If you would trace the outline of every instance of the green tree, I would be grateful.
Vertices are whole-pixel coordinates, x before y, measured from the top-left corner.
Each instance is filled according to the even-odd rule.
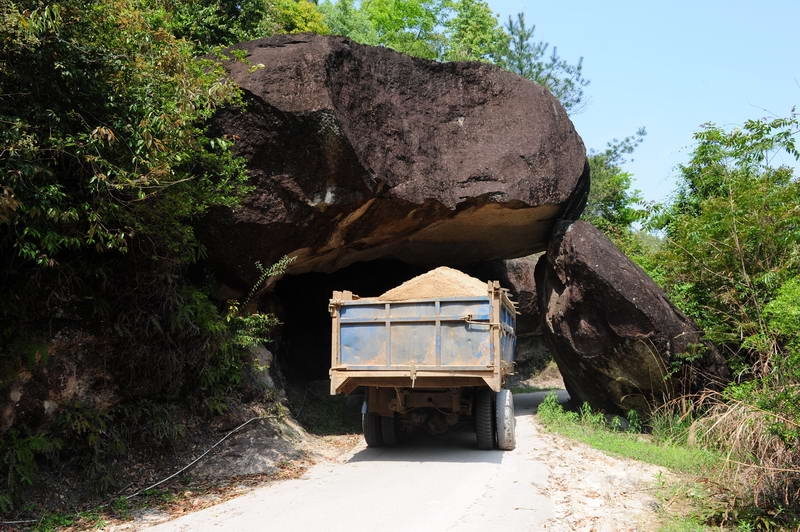
[[[653,207],[646,204],[640,191],[632,188],[632,175],[623,168],[628,158],[643,140],[646,132],[642,127],[636,134],[619,140],[615,139],[608,143],[604,151],[591,151],[588,158],[591,174],[591,187],[586,207],[582,217],[600,229],[608,237],[629,257],[636,262],[656,281],[662,280],[658,262],[654,260],[654,252],[660,247],[661,241],[660,237],[641,228]]]
[[[229,46],[243,41],[266,37],[278,33],[313,32],[323,34],[330,32],[317,5],[307,0],[169,0],[150,0],[142,6],[141,15],[147,18],[152,26],[162,28],[176,37],[193,42],[198,54],[206,54],[222,46]]]
[[[143,4],[137,0],[65,0],[53,5],[31,0],[9,5],[0,14],[0,123],[0,281],[6,293],[0,305],[0,372],[15,371],[27,360],[25,345],[36,339],[43,320],[70,318],[75,327],[86,327],[110,339],[113,370],[139,385],[125,391],[130,394],[175,394],[193,387],[200,375],[214,366],[229,335],[223,319],[214,312],[199,312],[200,307],[214,308],[206,295],[189,281],[186,270],[204,256],[193,225],[212,206],[234,206],[248,187],[243,161],[233,155],[231,140],[208,134],[207,122],[217,108],[239,102],[239,88],[229,81],[218,63],[194,56],[196,45],[165,31],[162,4]],[[159,364],[164,370],[141,379],[143,369]]]
[[[380,44],[377,31],[370,17],[356,5],[354,0],[338,0],[334,2],[327,0],[318,6],[324,17],[324,21],[332,34],[346,36],[361,44],[374,45]]]
[[[584,102],[584,89],[590,82],[583,77],[583,57],[574,65],[559,57],[555,47],[548,53],[550,47],[549,43],[534,40],[535,26],[526,26],[524,14],[519,12],[515,20],[510,16],[505,27],[509,40],[501,65],[507,69],[548,88],[561,102],[566,109],[573,112],[580,110]]]
[[[723,346],[733,362],[753,375],[769,375],[779,357],[778,346],[764,316],[764,311],[782,287],[800,274],[800,184],[791,166],[771,166],[774,156],[799,157],[796,141],[800,125],[796,114],[786,118],[767,120],[749,120],[743,127],[728,131],[710,124],[695,135],[697,143],[689,163],[681,167],[681,185],[674,201],[656,219],[656,225],[667,234],[667,242],[660,256],[675,297],[704,328],[711,339]]]
[[[588,158],[591,174],[591,188],[586,208],[583,217],[603,230],[619,233],[630,230],[632,225],[643,220],[647,214],[643,207],[643,199],[640,191],[632,189],[632,174],[623,170],[626,159],[644,139],[647,131],[642,127],[635,135],[619,140],[615,139],[609,142],[605,150],[599,152],[591,151]]]
[[[243,41],[268,36],[280,30],[277,21],[279,9],[273,0],[173,0],[169,2],[161,0],[151,0],[141,5],[139,15],[147,19],[152,28],[161,28],[178,38],[187,40],[193,44],[197,52],[205,54],[220,46],[227,46]],[[280,0],[284,3],[288,0]]]
[[[307,0],[273,0],[274,3],[271,10],[273,11],[276,25],[275,32],[293,33],[310,32],[321,34],[327,34],[330,30],[324,21],[324,16],[315,4]]]
[[[192,40],[206,34],[216,44],[229,38],[213,9],[194,13],[194,23],[184,23],[160,1],[126,0],[22,0],[0,6],[0,271],[0,389],[15,380],[22,370],[38,376],[52,368],[51,363],[75,364],[78,372],[96,371],[100,366],[119,387],[119,395],[132,407],[144,398],[193,400],[209,409],[235,395],[246,356],[245,345],[260,337],[270,322],[266,318],[229,314],[227,321],[210,296],[202,265],[203,249],[195,235],[195,223],[212,206],[235,206],[248,188],[244,163],[232,153],[232,140],[210,134],[207,123],[218,108],[239,103],[240,91],[215,61],[195,56],[206,45]],[[60,441],[70,426],[79,425],[91,465],[86,471],[92,483],[114,476],[100,462],[110,463],[119,428],[109,413],[95,408],[61,428],[52,417],[33,427],[18,419],[8,445],[2,446],[0,510],[14,502],[20,474],[29,479],[45,454],[58,450],[44,443]],[[87,338],[77,354],[60,336]],[[176,37],[178,27],[191,30],[186,38]],[[70,459],[81,449],[64,444],[69,449]],[[64,415],[78,410],[62,404]]]
[[[424,0],[364,0],[361,9],[366,14],[375,30],[378,44],[392,48],[400,52],[429,59],[437,59],[442,38],[436,31],[443,8],[440,3]]]
[[[210,61],[192,57],[192,46],[154,28],[130,1],[96,2],[89,9],[79,0],[67,0],[59,4],[44,5],[37,2],[15,5],[2,15],[2,87],[7,96],[0,99],[0,116],[5,125],[0,134],[5,196],[13,199],[14,209],[2,227],[0,243],[15,252],[4,256],[8,261],[31,263],[44,267],[58,263],[68,250],[126,251],[133,235],[188,254],[192,238],[181,229],[168,234],[170,242],[164,242],[164,228],[183,226],[182,220],[203,212],[211,204],[231,202],[245,177],[240,164],[232,157],[228,140],[206,136],[204,123],[218,107],[234,101],[239,90],[221,74],[221,68]],[[155,212],[164,222],[157,227],[150,225]]]
[[[447,40],[443,55],[443,59],[447,61],[482,61],[494,63],[502,66],[504,62],[503,56],[508,47],[509,36],[503,29],[499,23],[496,16],[484,0],[454,0],[449,5],[453,15],[444,22]]]
[[[740,128],[727,130],[708,123],[695,137],[696,145],[689,162],[681,168],[679,188],[674,200],[654,220],[667,237],[655,256],[673,300],[700,325],[727,358],[736,378],[720,396],[714,396],[708,420],[699,420],[707,429],[706,437],[732,458],[735,475],[731,483],[728,513],[751,516],[778,528],[795,528],[800,517],[800,452],[800,319],[800,182],[791,164],[779,165],[775,161],[797,161],[800,157],[796,146],[800,123],[795,113],[786,118],[749,120]],[[746,485],[736,487],[736,477],[747,478]]]

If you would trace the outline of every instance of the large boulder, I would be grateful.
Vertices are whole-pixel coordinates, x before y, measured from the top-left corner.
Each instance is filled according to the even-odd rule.
[[[406,56],[388,49],[361,45],[341,37],[301,34],[257,40],[237,45],[247,59],[225,64],[230,76],[244,89],[246,108],[225,110],[215,118],[214,128],[236,140],[237,150],[246,158],[255,189],[237,209],[214,209],[203,226],[203,238],[212,260],[230,283],[248,284],[256,278],[255,261],[267,264],[288,253],[296,257],[290,273],[335,271],[353,263],[391,257],[415,264],[453,264],[523,256],[544,249],[555,219],[578,216],[585,203],[589,179],[584,146],[562,106],[545,88],[494,66],[481,63],[439,63]]]
[[[537,271],[540,282],[546,336],[553,349],[553,355],[572,399],[612,412],[625,412],[631,409],[643,412],[671,397],[725,381],[729,376],[724,360],[712,346],[704,341],[698,328],[669,301],[661,288],[639,267],[626,257],[596,228],[584,221],[558,223],[547,254],[541,258]]]

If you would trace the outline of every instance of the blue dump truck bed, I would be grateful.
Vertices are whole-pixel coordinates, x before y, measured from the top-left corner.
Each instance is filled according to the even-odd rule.
[[[487,296],[453,297],[395,301],[383,301],[375,299],[360,299],[348,292],[334,292],[329,308],[332,316],[332,346],[331,393],[349,393],[359,386],[380,387],[441,388],[487,386],[496,392],[500,390],[504,379],[513,369],[516,311],[505,290],[495,283],[487,283]]]

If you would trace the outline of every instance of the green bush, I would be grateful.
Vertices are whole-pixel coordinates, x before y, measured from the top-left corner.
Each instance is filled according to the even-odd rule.
[[[1,473],[5,479],[0,500],[5,507],[16,501],[16,492],[35,477],[38,466],[84,460],[86,477],[102,490],[115,480],[110,465],[134,443],[166,448],[185,434],[185,426],[174,422],[179,402],[185,408],[200,404],[218,413],[237,395],[244,364],[250,360],[247,348],[264,340],[275,319],[221,308],[209,298],[215,284],[203,263],[205,252],[194,229],[209,208],[235,206],[249,189],[244,161],[233,153],[233,140],[209,133],[208,121],[220,107],[240,104],[240,91],[208,53],[251,32],[273,31],[277,7],[271,3],[138,0],[18,0],[0,5],[0,137],[0,281],[4,289],[0,310],[0,387],[9,385],[23,369],[37,377],[54,361],[75,357],[80,372],[98,368],[118,385],[122,403],[111,409],[98,409],[88,404],[67,405],[49,422],[41,426],[18,425],[0,437]],[[60,330],[77,332],[84,341],[69,346],[53,335]],[[302,16],[313,20],[307,5],[298,5]],[[240,15],[258,13],[246,22]]]
[[[0,472],[5,481],[0,486],[0,512],[7,512],[13,507],[17,491],[24,485],[32,485],[38,468],[37,461],[45,457],[53,456],[62,446],[62,441],[50,438],[46,434],[40,433],[27,435],[14,428],[4,433],[0,441]]]
[[[697,448],[693,448],[656,438],[644,439],[641,432],[644,427],[635,412],[629,413],[626,423],[617,417],[607,418],[603,413],[593,411],[589,405],[584,403],[577,412],[567,410],[559,403],[556,394],[548,394],[538,408],[537,417],[546,428],[604,451],[688,473],[707,473],[711,467],[719,463],[719,458],[715,452]]]
[[[667,238],[657,254],[664,280],[674,301],[703,327],[709,338],[721,347],[736,371],[751,376],[768,375],[773,369],[786,343],[796,331],[779,341],[764,315],[767,305],[775,298],[782,287],[800,274],[800,212],[796,207],[800,202],[800,184],[789,166],[773,167],[768,164],[772,155],[779,151],[798,156],[794,141],[800,123],[795,115],[785,119],[748,121],[743,128],[726,131],[711,125],[695,135],[697,142],[691,161],[682,168],[682,183],[675,200],[656,219],[656,224],[666,232]]]
[[[663,230],[667,237],[654,256],[662,279],[675,303],[700,325],[725,356],[736,377],[721,394],[709,392],[688,400],[677,416],[667,414],[659,421],[666,438],[691,437],[696,443],[719,450],[729,458],[715,473],[715,482],[724,487],[718,496],[721,509],[711,518],[724,523],[739,516],[762,527],[793,525],[800,515],[800,333],[800,181],[791,165],[776,166],[771,161],[800,158],[796,142],[800,124],[796,113],[785,118],[752,120],[730,131],[709,124],[695,136],[697,143],[689,163],[681,168],[681,185],[675,198],[655,219],[655,225]]]

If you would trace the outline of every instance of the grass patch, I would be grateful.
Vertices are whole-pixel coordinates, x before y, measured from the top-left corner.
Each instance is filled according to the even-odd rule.
[[[521,383],[510,387],[511,392],[515,394],[530,393],[541,392],[554,391],[560,388],[553,387],[549,387],[532,385]]]
[[[687,473],[700,474],[705,470],[718,462],[718,457],[707,451],[682,447],[657,444],[639,435],[622,432],[612,432],[607,430],[588,428],[578,425],[573,426],[549,427],[555,431],[568,437],[585,443],[600,450],[617,455],[665,467],[671,470]]]
[[[677,472],[696,474],[701,474],[719,463],[721,458],[718,454],[703,449],[657,442],[651,436],[641,434],[641,423],[635,413],[630,413],[627,419],[617,417],[607,418],[604,414],[592,412],[588,405],[584,405],[579,412],[566,411],[559,403],[555,394],[549,394],[538,408],[538,417],[545,427],[552,431],[582,442],[605,452],[661,466]]]
[[[642,424],[633,412],[627,418],[611,417],[595,412],[585,403],[578,412],[564,410],[554,394],[549,394],[538,408],[538,418],[548,430],[584,443],[607,453],[665,467],[678,475],[678,480],[667,482],[661,479],[662,484],[659,488],[659,497],[662,501],[661,532],[720,530],[720,524],[742,531],[782,529],[780,517],[749,513],[726,503],[724,495],[729,488],[719,473],[726,468],[726,457],[718,451],[687,444],[688,422],[661,413],[649,420],[653,434],[642,434]],[[709,528],[708,523],[718,525]]]
[[[712,528],[703,524],[697,518],[689,516],[691,517],[675,517],[671,518],[670,522],[659,527],[658,532],[702,532],[710,530],[719,530],[716,528]]]

